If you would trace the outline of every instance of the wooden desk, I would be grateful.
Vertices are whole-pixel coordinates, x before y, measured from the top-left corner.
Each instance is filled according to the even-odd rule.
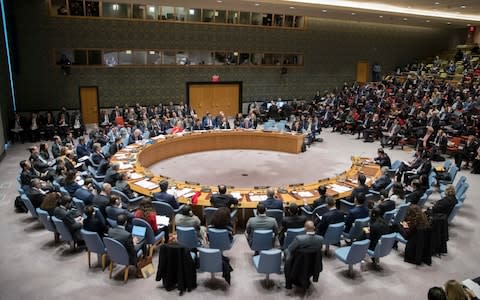
[[[208,186],[211,192],[204,192],[205,188],[198,183],[192,183],[173,179],[157,174],[152,174],[147,168],[153,164],[164,159],[184,154],[202,151],[228,149],[255,149],[281,151],[292,153],[300,152],[304,136],[287,134],[244,131],[229,131],[227,132],[211,132],[175,137],[168,137],[164,140],[160,140],[151,145],[142,146],[134,145],[122,150],[113,157],[112,161],[132,161],[136,157],[135,166],[131,169],[125,169],[148,177],[153,182],[157,184],[163,179],[168,179],[170,187],[174,187],[178,190],[186,188],[199,193],[197,205],[204,206],[210,206],[211,193],[217,191],[217,187]],[[285,204],[294,202],[299,205],[310,204],[318,197],[317,187],[321,185],[327,185],[327,195],[336,199],[344,198],[350,195],[353,188],[357,186],[356,179],[360,172],[367,176],[367,184],[370,185],[380,174],[380,167],[369,162],[367,158],[353,157],[351,168],[335,177],[323,179],[310,183],[293,184],[285,188],[283,193],[277,195]],[[257,196],[266,195],[267,187],[255,187],[237,188],[233,187],[227,192],[240,194],[239,208],[256,208],[258,201],[251,200]],[[150,190],[139,186],[134,183],[142,179],[130,180],[130,186],[132,190],[144,195],[150,196],[155,192],[159,191],[158,187]],[[179,203],[190,203],[190,198],[179,197]],[[116,159],[123,156],[122,160]]]

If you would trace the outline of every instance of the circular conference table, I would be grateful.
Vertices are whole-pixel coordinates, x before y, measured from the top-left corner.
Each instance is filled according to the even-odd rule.
[[[147,168],[155,163],[165,159],[181,155],[203,151],[234,149],[249,149],[278,151],[292,153],[300,153],[303,142],[304,136],[300,134],[243,130],[216,130],[212,131],[193,132],[181,135],[161,136],[153,138],[141,144],[130,145],[121,150],[112,158],[112,162],[120,163],[120,172],[130,172],[129,184],[132,190],[143,195],[150,196],[159,190],[158,183],[165,178],[176,195],[180,203],[190,203],[193,195],[198,195],[196,205],[203,206],[210,206],[210,197],[217,187],[203,186],[200,183],[176,180],[159,174],[154,174]],[[352,165],[349,169],[334,177],[321,179],[310,183],[293,183],[285,187],[280,187],[276,196],[286,204],[294,202],[299,205],[310,204],[319,197],[317,190],[318,186],[327,185],[327,195],[336,199],[347,197],[357,185],[357,175],[362,172],[367,178],[367,184],[370,185],[380,174],[380,167],[368,158],[362,157],[352,157]],[[228,192],[239,200],[238,208],[255,208],[258,202],[266,199],[266,191],[268,187],[262,186],[254,187],[228,187]]]

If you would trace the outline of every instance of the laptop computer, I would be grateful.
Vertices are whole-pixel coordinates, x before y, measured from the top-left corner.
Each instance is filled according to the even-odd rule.
[[[146,227],[140,226],[138,226],[134,225],[132,229],[132,236],[136,238],[137,238],[138,242],[141,242],[145,237],[146,231]]]

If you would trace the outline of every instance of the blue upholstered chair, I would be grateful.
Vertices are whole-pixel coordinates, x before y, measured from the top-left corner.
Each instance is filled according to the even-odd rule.
[[[209,246],[212,249],[218,249],[223,252],[223,251],[230,250],[233,244],[230,240],[229,233],[227,229],[222,229],[208,228],[208,232]]]
[[[73,196],[72,201],[75,207],[79,212],[79,213],[83,215],[84,213],[85,207],[85,203],[81,200]]]
[[[393,210],[385,212],[383,216],[384,219],[387,224],[391,224],[390,223],[394,217],[397,211],[398,210],[394,209]]]
[[[138,218],[133,218],[132,223],[132,225],[137,226],[145,227],[146,229],[145,237],[145,241],[148,246],[148,255],[151,256],[153,255],[153,251],[155,246],[163,241],[165,237],[165,232],[163,231],[159,231],[156,235],[154,232],[150,224],[146,221],[142,219]]]
[[[357,239],[361,237],[363,234],[363,229],[364,227],[368,227],[369,225],[370,218],[369,217],[365,217],[365,218],[356,219],[349,232],[343,232],[344,239],[348,239],[352,241]]]
[[[333,244],[340,243],[345,224],[344,222],[338,222],[340,223],[331,224],[330,223],[328,227],[323,238],[324,238],[325,249],[325,253],[328,257],[329,253],[329,246]]]
[[[346,212],[347,212],[356,206],[355,205],[355,204],[343,199],[341,199],[340,202],[340,210]]]
[[[469,183],[465,182],[456,190],[456,198],[459,199],[463,197],[466,193],[469,188]]]
[[[91,252],[98,254],[98,262],[101,258],[102,271],[106,268],[106,259],[107,253],[106,248],[103,242],[98,233],[81,229],[81,234],[87,248],[87,252],[88,262],[89,268],[91,268]]]
[[[302,226],[301,228],[288,228],[286,232],[285,231],[285,236],[284,243],[282,248],[285,249],[289,248],[288,247],[295,238],[296,236],[300,235],[305,234],[305,230]]]
[[[375,258],[374,263],[377,264],[379,263],[379,259],[388,255],[391,251],[393,247],[393,245],[396,240],[396,233],[390,233],[392,234],[388,234],[382,235],[377,244],[374,250],[369,250],[367,251],[369,256],[373,258]]]
[[[442,180],[438,180],[438,184],[442,185],[448,184],[452,184],[454,181],[457,174],[459,170],[457,166],[456,165],[452,165],[448,171],[449,179]]]
[[[453,209],[448,217],[448,224],[451,224],[454,218],[457,214],[460,209],[463,205],[463,202],[457,202],[457,203]]]
[[[117,188],[112,188],[111,190],[111,194],[113,195],[117,195],[121,200],[124,203],[128,205],[137,206],[138,206],[139,202],[143,200],[144,196],[140,196],[132,198],[128,198],[126,194],[125,195],[122,191],[115,189]]]
[[[397,225],[399,224],[405,219],[410,203],[403,203],[405,204],[400,204],[397,209],[397,211],[394,218],[392,222],[392,224]]]
[[[455,185],[455,191],[458,191],[461,186],[465,181],[466,183],[466,176],[462,175],[457,181]],[[444,184],[439,186],[439,190],[442,196],[448,184]]]
[[[206,207],[203,209],[203,213],[205,220],[205,226],[208,226],[210,223],[213,215],[218,208],[212,207]]]
[[[200,243],[198,238],[197,233],[194,227],[187,227],[177,226],[176,229],[177,238],[177,242],[181,245],[190,249],[194,249],[200,246]]]
[[[267,209],[266,211],[266,215],[269,217],[275,218],[277,222],[277,226],[279,227],[282,226],[282,222],[283,220],[284,214],[283,210],[279,209]]]
[[[109,277],[112,278],[113,266],[113,262],[125,266],[124,273],[124,283],[126,283],[128,279],[129,267],[129,256],[127,251],[125,247],[119,242],[111,238],[105,237],[103,239],[107,252],[109,259],[110,257],[109,271]],[[143,254],[140,249],[137,253],[137,257]]]
[[[273,231],[271,230],[255,230],[252,235],[252,243],[250,248],[255,251],[268,250],[272,249],[273,247]]]
[[[48,213],[45,211],[39,208],[36,209],[36,210],[38,217],[40,221],[43,225],[46,230],[52,232],[54,235],[54,239],[56,243],[58,240],[58,233]]]
[[[92,155],[90,155],[88,160],[89,160],[90,165],[96,170],[97,168],[98,170],[99,164],[94,163],[93,158],[92,160]]]
[[[273,273],[281,274],[281,251],[278,249],[273,249],[269,250],[262,250],[259,255],[252,256],[253,263],[257,272],[262,274],[266,274],[265,283],[268,285],[270,281],[269,275]]]
[[[95,168],[92,166],[88,166],[88,172],[91,176],[92,177],[98,182],[103,182],[105,175],[98,175],[97,172],[96,168]]]
[[[38,217],[38,215],[35,208],[26,194],[22,194],[21,197],[21,199],[27,208],[33,218],[37,219]]]
[[[70,246],[71,248],[75,248],[76,244],[74,239],[69,230],[66,226],[63,221],[59,219],[52,215],[51,219],[53,222],[58,233],[59,233],[60,237],[61,240],[67,242]]]
[[[96,180],[94,179],[96,178],[92,178],[92,182],[93,186],[99,194],[102,190],[102,183]]]
[[[348,272],[349,276],[353,277],[353,265],[361,262],[365,258],[369,246],[370,240],[366,239],[367,240],[355,241],[351,246],[339,248],[335,252],[336,257],[344,263],[349,265],[349,269]]]
[[[199,267],[198,272],[207,272],[211,273],[211,277],[214,278],[215,273],[223,272],[222,266],[223,262],[221,252],[219,249],[204,248],[198,248],[199,256]]]

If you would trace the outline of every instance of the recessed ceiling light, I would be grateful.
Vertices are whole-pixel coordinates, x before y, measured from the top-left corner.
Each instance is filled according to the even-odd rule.
[[[380,15],[379,18],[383,18],[383,15]]]
[[[410,7],[412,6],[407,6],[408,9],[412,8]]]
[[[328,11],[325,9],[323,9],[322,12],[325,13]]]
[[[438,5],[440,4],[440,2],[436,2],[433,4]]]
[[[451,22],[447,22],[447,25],[451,25]]]
[[[354,12],[352,12],[351,15],[356,15],[356,13]]]
[[[255,3],[255,6],[260,6],[260,4],[259,3]]]
[[[427,23],[430,23],[430,20],[426,20]]]
[[[467,26],[471,26],[471,24],[467,24]]]
[[[288,7],[291,9],[295,9],[296,8],[292,6]]]
[[[460,6],[460,8],[465,9],[466,7],[467,6],[464,5]]]
[[[409,20],[407,18],[403,18],[404,22],[405,21]]]
[[[217,0],[217,3],[222,3],[224,1],[221,0]]]

